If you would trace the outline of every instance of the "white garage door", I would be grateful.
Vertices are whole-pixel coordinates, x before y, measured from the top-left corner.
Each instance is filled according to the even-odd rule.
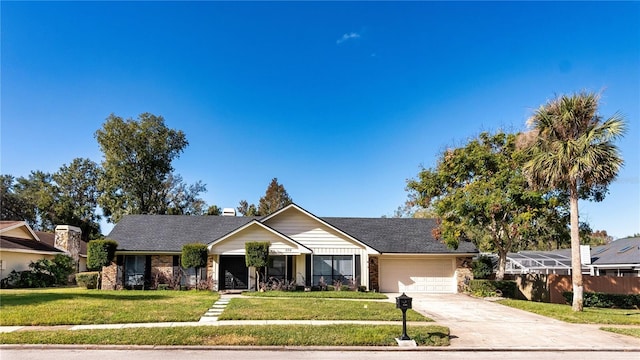
[[[379,266],[380,292],[416,292],[439,293],[455,293],[457,285],[454,276],[455,272],[453,259],[408,259],[380,259]]]

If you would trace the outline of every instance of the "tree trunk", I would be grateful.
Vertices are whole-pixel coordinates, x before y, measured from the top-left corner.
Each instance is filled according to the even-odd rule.
[[[580,253],[579,221],[578,210],[578,193],[576,184],[571,184],[570,189],[570,214],[571,236],[571,263],[573,295],[572,311],[583,311],[583,286],[582,267]]]
[[[506,264],[506,257],[507,253],[504,251],[498,251],[499,259],[498,264],[498,268],[496,274],[495,280],[500,281],[504,279]]]

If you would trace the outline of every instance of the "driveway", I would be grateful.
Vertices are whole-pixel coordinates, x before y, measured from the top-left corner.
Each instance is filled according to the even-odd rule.
[[[583,350],[628,349],[640,351],[640,339],[598,330],[599,326],[567,323],[506,306],[486,300],[474,298],[463,294],[410,294],[406,295],[413,297],[413,309],[431,318],[439,324],[450,327],[451,348],[536,349]],[[387,294],[391,300],[395,302],[395,297],[400,294]]]

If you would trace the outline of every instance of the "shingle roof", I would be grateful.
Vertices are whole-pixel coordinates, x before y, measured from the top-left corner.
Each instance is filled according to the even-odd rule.
[[[170,215],[129,215],[122,218],[111,231],[107,237],[118,242],[118,250],[133,251],[153,251],[181,252],[183,244],[194,243],[209,243],[245,224],[254,219],[253,217],[196,216]]]
[[[135,251],[180,252],[184,244],[196,242],[209,243],[257,218],[249,217],[156,215],[130,215],[124,217],[113,229],[107,237],[118,241],[118,250]],[[384,218],[328,218],[319,218],[380,252],[387,253],[466,253],[478,252],[475,246],[468,242],[461,242],[459,248],[454,251],[441,242],[434,239],[431,233],[436,221],[428,219]]]
[[[634,238],[627,238],[615,240],[606,245],[595,247],[591,249],[592,265],[619,264],[640,264],[640,237],[636,237]]]
[[[51,252],[62,253],[64,252],[54,247],[42,242],[36,240],[30,239],[19,238],[7,236],[0,236],[0,248],[4,249],[13,250],[23,250],[42,251]]]
[[[320,218],[382,253],[405,253],[409,254],[434,253],[477,253],[478,251],[472,243],[465,241],[460,242],[458,249],[452,249],[442,242],[433,237],[432,231],[436,226],[435,220],[431,219],[407,218],[344,218],[325,217]]]

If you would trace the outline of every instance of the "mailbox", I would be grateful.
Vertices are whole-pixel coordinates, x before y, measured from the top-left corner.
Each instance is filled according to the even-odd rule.
[[[403,293],[400,297],[396,297],[396,308],[403,310],[412,309],[412,298]]]
[[[407,334],[406,327],[406,311],[412,308],[412,298],[403,293],[401,296],[396,297],[396,308],[401,309],[403,316],[403,335],[397,340],[411,340]]]

